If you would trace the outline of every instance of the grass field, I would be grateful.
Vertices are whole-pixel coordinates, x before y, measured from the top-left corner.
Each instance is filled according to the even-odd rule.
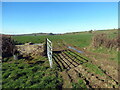
[[[20,88],[63,88],[61,87],[68,88],[72,88],[70,87],[77,88],[87,88],[87,87],[91,88],[100,87],[98,88],[118,87],[117,73],[116,73],[118,69],[117,66],[118,57],[118,53],[116,50],[103,47],[96,48],[92,47],[91,48],[92,39],[95,35],[101,33],[105,33],[109,35],[109,38],[115,38],[117,35],[117,30],[103,30],[99,31],[94,31],[93,33],[87,32],[72,33],[68,34],[60,35],[52,35],[32,36],[14,36],[12,37],[16,42],[17,40],[17,44],[23,44],[28,42],[37,43],[44,43],[46,38],[49,38],[53,43],[53,48],[57,47],[59,48],[63,48],[63,51],[55,52],[54,50],[53,54],[54,68],[52,69],[49,68],[49,63],[47,58],[45,57],[37,57],[36,59],[30,60],[21,59],[17,61],[12,59],[14,58],[12,57],[3,59],[3,88],[9,88],[13,87]],[[70,45],[79,49],[79,50],[83,50],[84,54],[81,54],[72,50],[65,48],[64,49],[65,45]],[[86,48],[85,50],[83,49]]]
[[[48,38],[53,42],[53,46],[55,42],[56,45],[57,41],[62,42],[70,43],[78,46],[79,47],[84,47],[89,45],[91,40],[92,34],[88,33],[81,33],[83,34],[71,35],[72,34],[68,35],[70,34],[66,35],[51,35],[37,36],[14,36],[13,38],[17,41],[19,42],[17,43],[24,43],[28,42],[37,43],[41,43],[45,42],[45,39]]]
[[[100,33],[104,33],[108,34],[111,38],[115,38],[113,37],[117,36],[118,32],[117,34],[117,30],[107,30],[109,31],[105,30],[107,31],[101,30],[103,31],[95,31],[94,33],[84,32],[74,34],[70,33],[72,34],[57,35],[48,35],[34,36],[15,36],[12,38],[18,42],[18,43],[22,43],[23,44],[27,42],[37,43],[41,43],[45,42],[45,39],[48,38],[54,43],[55,43],[56,45],[57,41],[62,42],[69,43],[67,44],[72,44],[73,45],[81,48],[89,46],[91,43],[92,37],[96,34]]]
[[[47,59],[48,58],[42,57],[41,57],[34,59],[30,61],[23,59],[18,60],[18,61],[13,59],[12,57],[9,59],[3,59],[2,72],[3,77],[2,81],[3,79],[3,86],[1,87],[6,88],[49,88],[53,87],[54,88],[59,88],[57,87],[61,88],[62,86],[62,78],[57,73],[57,67],[56,69],[54,65],[54,69],[50,69],[49,67],[49,63]]]
[[[90,48],[88,47],[91,45],[92,39],[94,35],[102,33],[106,33],[109,37],[110,38],[114,38],[118,36],[118,31],[116,30],[102,30],[100,31],[95,31],[94,33],[84,32],[74,34],[70,33],[72,34],[58,35],[51,35],[35,36],[15,36],[12,38],[18,42],[18,43],[22,43],[23,44],[27,42],[37,43],[41,43],[45,42],[45,39],[48,38],[53,42],[53,48],[55,45],[55,47],[59,44],[57,43],[61,43],[72,44],[70,45],[75,46],[81,48],[88,48],[88,50],[96,53],[103,53],[108,54],[114,56],[109,60],[118,60],[117,55],[118,57],[116,50],[110,50],[106,48],[102,47],[94,49],[92,48],[94,47]]]

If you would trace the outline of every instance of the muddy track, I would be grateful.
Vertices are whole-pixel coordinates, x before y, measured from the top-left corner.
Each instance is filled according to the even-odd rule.
[[[68,50],[69,51],[65,52],[72,60],[77,60],[75,61],[79,63],[77,64],[82,64],[86,62],[89,62],[83,59],[80,58],[82,57],[78,58],[78,56],[71,54],[72,52]]]
[[[104,73],[105,74],[117,84],[118,84],[118,80],[116,79],[111,75],[109,75],[108,71],[104,69],[100,66],[98,68],[102,70]]]
[[[110,75],[101,67],[99,65],[98,67],[107,77],[108,78],[114,81],[110,81],[109,79],[109,83],[110,82],[118,84],[118,81],[117,81]],[[79,56],[79,55],[73,52],[72,51],[71,52],[75,54],[73,55],[75,55]],[[106,80],[108,79],[102,79],[107,82]],[[95,64],[91,61],[89,61],[93,64]],[[80,57],[81,57],[82,56],[80,56]],[[85,60],[85,59],[84,58],[84,60]],[[100,77],[100,76],[99,75],[99,77]]]
[[[87,62],[90,61],[81,56],[71,50],[69,50],[67,51],[72,53],[72,56],[76,55],[74,56],[76,56],[80,58],[81,58],[81,60],[85,61],[83,62]],[[69,52],[69,54],[70,54],[70,53]],[[75,55],[73,55],[73,54],[74,54]]]
[[[118,84],[114,79],[107,75],[104,71],[102,72],[105,73],[105,78],[101,77],[103,76],[97,75],[94,73],[89,72],[89,68],[87,68],[81,64],[89,62],[88,61],[88,60],[84,58],[81,56],[80,56],[72,51],[68,50],[70,51],[63,51],[63,52],[58,54],[54,54],[55,59],[54,57],[54,59],[57,65],[58,63],[58,67],[60,67],[60,69],[66,69],[66,71],[60,72],[63,74],[61,74],[64,80],[65,80],[64,82],[64,84],[67,82],[66,80],[68,80],[68,83],[67,85],[63,85],[65,87],[63,88],[68,88],[72,87],[72,83],[77,83],[79,79],[82,79],[88,88],[116,88],[118,87],[117,83]],[[99,68],[100,69],[102,70],[103,69]],[[76,58],[79,57],[81,58]],[[91,63],[90,61],[89,63]]]
[[[63,88],[72,88],[72,82],[71,84],[72,80],[69,74],[65,71],[64,71],[60,73],[64,81],[63,84]]]
[[[118,73],[117,75],[118,71],[118,70],[109,65],[106,64],[106,65],[97,61],[95,62],[92,61],[92,63],[97,65],[102,71],[103,69],[103,72],[111,78],[114,79],[115,82],[118,83]]]
[[[113,80],[99,76],[95,75],[94,73],[88,72],[88,70],[81,66],[79,66],[76,68],[74,69],[79,73],[83,72],[82,73],[81,76],[90,82],[89,84],[92,86],[94,87],[92,88],[101,88],[99,87],[106,88],[117,88],[117,85]],[[79,67],[79,68],[78,69],[78,67]]]
[[[118,71],[109,66],[109,70],[108,70],[108,68],[106,67],[107,66],[107,64],[106,65],[104,65],[103,64],[101,65],[100,62],[99,63],[94,62],[96,61],[95,58],[94,61],[91,61],[92,64],[97,65],[99,69],[101,70],[104,74],[106,74],[110,79],[112,79],[115,83],[118,84],[118,79],[115,78],[114,77],[113,75],[114,75],[114,72],[117,72]],[[110,71],[113,71],[113,73],[110,74]],[[115,75],[117,75],[117,73],[115,73]],[[105,66],[106,68],[104,68]],[[111,70],[109,71],[109,70]]]
[[[57,67],[61,68],[60,69],[61,72],[62,70],[62,65],[59,64],[56,57],[54,55],[53,59],[57,65]]]
[[[67,69],[66,68],[62,62],[61,61],[55,53],[54,56],[55,57],[57,62],[58,62],[60,67],[62,68],[63,66],[63,69]]]
[[[68,61],[64,58],[63,58],[61,54],[57,55],[59,56],[59,60],[63,63],[66,68],[66,69],[70,69],[71,68],[67,62],[65,61]]]
[[[118,73],[119,71],[117,62],[112,61],[108,62],[108,60],[103,59],[99,59],[99,58],[103,57],[107,58],[110,56],[108,55],[101,54],[95,53],[89,53],[91,52],[88,53],[87,51],[83,51],[85,52],[84,55],[92,59],[91,60],[90,62],[93,64],[97,65],[99,69],[101,69],[108,77],[109,75],[109,78],[113,79],[118,85],[118,76],[119,78]],[[92,58],[94,57],[97,56],[98,58],[98,59]],[[74,53],[76,53],[72,50],[70,50]],[[79,48],[78,49],[79,51]]]
[[[79,63],[78,63],[72,59],[65,53],[62,52],[61,55],[63,55],[63,57],[67,60],[68,60],[69,63],[73,65],[73,67],[75,67],[79,65]]]
[[[68,60],[61,54],[59,55],[64,62],[65,63],[68,65],[67,71],[68,70],[74,67],[72,63],[68,62],[70,61]]]
[[[107,83],[108,83],[105,79],[104,80],[96,76],[92,73],[91,75],[96,77],[96,78],[102,82],[103,81]],[[113,83],[114,84],[115,84],[117,83],[109,80],[109,82],[113,82]],[[115,86],[113,85],[114,86],[112,87],[117,87]],[[111,83],[108,84],[112,84],[112,83]],[[86,68],[85,70],[87,70]],[[84,71],[84,70],[83,69],[83,71]],[[86,73],[87,73],[87,72],[86,71]],[[113,79],[112,78],[112,80],[113,80]]]

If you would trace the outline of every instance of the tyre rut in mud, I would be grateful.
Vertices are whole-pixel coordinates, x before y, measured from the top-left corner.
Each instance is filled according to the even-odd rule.
[[[58,64],[58,66],[61,70],[61,72],[60,72],[63,78],[64,82],[63,87],[65,88],[69,88],[73,87],[73,83],[78,83],[78,80],[83,80],[83,81],[86,85],[87,88],[116,88],[118,87],[118,83],[113,79],[102,71],[104,74],[106,78],[103,78],[103,76],[97,75],[95,73],[89,72],[89,68],[86,67],[82,64],[87,63],[91,63],[90,61],[83,57],[78,54],[77,54],[70,50],[65,50],[60,53],[54,53],[53,56],[54,59],[56,64]],[[67,85],[65,85],[67,81],[68,79],[68,81]],[[103,70],[100,68],[99,68],[99,69]]]

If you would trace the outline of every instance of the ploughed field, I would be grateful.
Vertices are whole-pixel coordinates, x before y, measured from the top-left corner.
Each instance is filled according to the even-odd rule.
[[[53,54],[53,60],[57,65],[57,66],[60,70],[59,74],[62,76],[63,80],[63,88],[118,88],[118,79],[117,77],[119,76],[116,76],[118,71],[117,68],[114,67],[109,65],[110,64],[103,63],[107,65],[105,66],[109,68],[104,68],[104,65],[102,67],[100,62],[96,62],[93,60],[89,58],[88,59],[86,52],[85,54],[81,54],[73,50],[66,48],[66,49],[59,51],[54,51]],[[116,75],[114,75],[109,74],[110,71],[112,73]]]

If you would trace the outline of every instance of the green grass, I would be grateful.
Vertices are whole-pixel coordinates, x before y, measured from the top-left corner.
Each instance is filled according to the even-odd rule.
[[[45,42],[45,39],[48,38],[53,42],[53,46],[54,45],[58,42],[61,42],[59,43],[64,42],[68,44],[71,44],[75,46],[81,47],[85,47],[89,45],[91,41],[92,35],[91,33],[81,33],[79,34],[75,35],[77,34],[73,35],[75,34],[58,35],[50,35],[36,36],[13,36],[13,38],[16,42],[17,40],[17,43],[23,43],[23,44],[27,42],[37,43],[41,43]]]
[[[37,43],[41,43],[45,42],[45,39],[48,38],[53,42],[53,46],[57,45],[58,41],[59,43],[63,43],[63,42],[67,44],[70,44],[77,47],[84,48],[82,47],[87,47],[91,44],[92,38],[95,34],[105,33],[110,37],[108,38],[113,38],[117,36],[118,35],[118,31],[116,30],[102,30],[98,31],[93,32],[95,33],[84,32],[80,33],[80,32],[76,34],[72,34],[71,32],[71,34],[57,35],[47,35],[33,36],[13,36],[13,38],[16,42],[17,41],[18,44],[21,43],[23,44],[27,42]]]
[[[38,60],[36,59],[31,61],[37,62],[36,61],[36,60],[40,62],[38,63],[28,64],[24,59],[16,60],[12,60],[12,62],[8,60],[9,61],[3,62],[2,69],[2,75],[3,73],[2,78],[3,83],[2,86],[4,88],[55,88],[62,87],[62,83],[63,81],[61,76],[57,74],[57,69],[55,67],[52,69],[49,68],[49,63],[47,59],[46,58],[42,59],[42,60],[38,58]],[[43,62],[44,60],[44,64]]]
[[[97,66],[88,62],[89,63],[84,63],[83,65],[88,68],[90,69],[87,71],[91,72],[95,72],[93,73],[101,75],[103,76],[104,74]]]
[[[79,79],[78,82],[79,83],[72,83],[73,90],[75,88],[82,88],[87,89],[86,84],[82,81],[84,80]]]
[[[85,32],[74,34],[70,33],[72,34],[58,35],[49,35],[33,36],[13,36],[13,38],[16,42],[17,40],[17,43],[23,43],[23,44],[27,42],[38,43],[44,43],[46,38],[49,38],[53,43],[53,48],[56,47],[58,47],[58,41],[62,47],[63,44],[61,43],[69,44],[73,46],[79,47],[80,48],[84,48],[84,47],[88,48],[87,50],[92,52],[99,53],[109,54],[111,56],[110,59],[111,60],[118,60],[118,55],[116,51],[115,50],[111,50],[106,48],[101,47],[99,48],[93,48],[93,47],[89,49],[88,47],[91,46],[92,38],[95,34],[105,33],[110,37],[108,38],[113,38],[117,36],[118,32],[117,30],[112,30],[113,29],[109,30],[103,30],[92,32],[94,33]]]
[[[105,59],[110,60],[118,61],[118,51],[115,50],[117,49],[112,48],[112,49],[101,46],[102,47],[94,48],[94,47],[90,45],[90,49],[88,46],[87,50],[95,53],[99,53],[109,55],[109,56],[110,57]],[[112,39],[117,37],[118,35],[118,30],[114,30],[112,29],[110,30],[104,30],[96,31],[95,34],[98,34],[103,33],[107,34],[108,38]],[[95,56],[93,57],[100,58],[96,56]],[[102,57],[101,58],[102,60]],[[104,59],[104,58],[103,57],[103,59]]]
[[[75,34],[71,35],[65,35],[63,38],[64,42],[69,43],[67,44],[72,44],[73,46],[80,47],[85,47],[89,46],[90,43],[92,39],[92,35],[94,34],[88,33],[80,33],[82,34],[73,35]]]
[[[55,68],[51,69],[49,67],[49,63],[46,57],[37,57],[34,59],[30,61],[28,61],[24,59],[17,60],[13,60],[13,57],[9,57],[11,58],[5,58],[1,61],[3,61],[2,66],[2,72],[3,88],[14,88],[12,87],[19,88],[55,88],[62,87],[62,83],[63,83],[62,77],[58,74],[56,73],[60,70],[59,69],[55,64],[54,67]],[[74,34],[56,35],[51,35],[33,36],[14,36],[12,37],[18,44],[21,43],[23,44],[28,42],[37,43],[44,43],[46,38],[48,38],[53,42],[53,46],[55,47],[58,46],[58,42],[72,45],[77,47],[82,48],[90,46],[92,39],[93,36],[98,33],[103,33],[109,34],[109,38],[113,38],[117,36],[117,31],[111,30],[104,30],[102,31],[97,31],[94,33],[90,33],[86,32]],[[115,60],[117,61],[120,55],[115,50],[111,50],[106,48],[101,47],[93,50],[93,48],[87,49],[90,51],[96,53],[110,54],[109,60]],[[96,66],[90,63],[84,63],[83,65],[86,67],[88,67],[90,72],[93,72],[100,75],[104,75],[104,73]],[[73,88],[86,88],[83,82],[84,81],[79,80],[78,83],[74,83],[72,84]],[[84,58],[88,60],[88,58],[84,56],[80,55]],[[81,58],[77,56],[76,58],[81,59],[82,62],[82,60]],[[70,53],[74,55],[74,54],[70,52]],[[41,61],[38,63],[36,62]],[[62,45],[64,44],[60,44]],[[119,62],[120,64],[120,61]],[[29,64],[30,63],[32,64]]]
[[[118,30],[114,30],[113,29],[109,30],[104,30],[96,31],[96,34],[105,33],[111,38],[115,38],[118,34]]]
[[[90,48],[89,51],[96,53],[106,54],[110,56],[108,57],[110,61],[111,60],[118,61],[118,51],[117,51],[114,49],[109,49],[104,47],[101,47],[97,48]],[[96,57],[97,57],[97,56],[96,55]]]

